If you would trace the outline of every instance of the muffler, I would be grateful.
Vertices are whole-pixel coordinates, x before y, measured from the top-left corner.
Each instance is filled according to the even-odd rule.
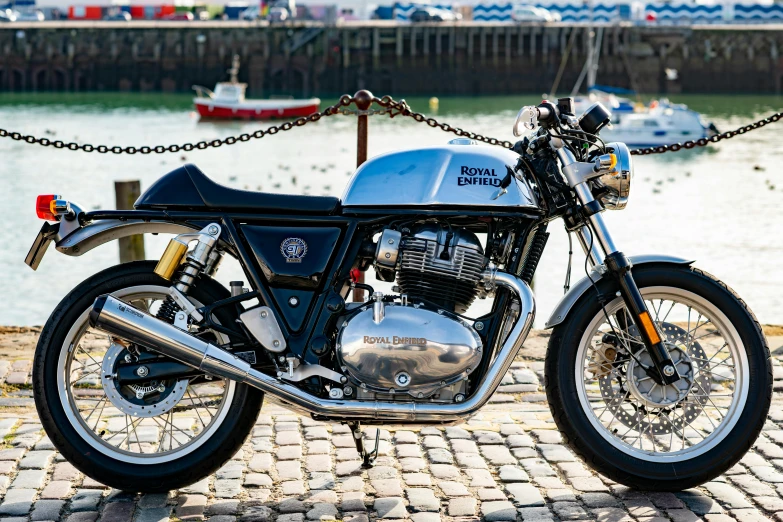
[[[388,421],[453,423],[464,420],[484,405],[497,388],[525,339],[532,325],[535,307],[532,291],[524,282],[512,275],[500,272],[489,272],[484,275],[486,282],[509,288],[520,299],[520,316],[477,388],[467,400],[453,404],[322,399],[274,377],[260,372],[230,353],[109,295],[98,297],[88,318],[92,326],[155,351],[214,376],[248,384],[272,396],[276,401],[294,410],[327,418],[342,420],[369,419]]]
[[[248,363],[219,348],[208,343],[168,323],[137,309],[130,305],[109,295],[104,295],[97,298],[90,313],[89,318],[91,326],[134,342],[212,375],[240,382],[248,382],[248,374],[253,370]]]

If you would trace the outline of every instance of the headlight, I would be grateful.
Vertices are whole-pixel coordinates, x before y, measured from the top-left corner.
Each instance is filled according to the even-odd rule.
[[[620,210],[626,207],[630,190],[630,186],[633,173],[633,166],[630,152],[626,144],[618,142],[613,142],[606,145],[607,150],[612,152],[617,158],[616,165],[610,170],[601,175],[597,180],[602,185],[607,188],[598,198],[606,209],[615,210]]]

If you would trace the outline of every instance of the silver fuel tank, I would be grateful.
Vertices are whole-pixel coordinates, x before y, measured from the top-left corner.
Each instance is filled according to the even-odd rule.
[[[540,207],[526,182],[515,179],[508,188],[507,193],[493,200],[502,179],[506,176],[507,166],[513,168],[518,163],[516,153],[498,146],[467,144],[451,144],[443,146],[387,153],[367,161],[355,172],[342,197],[342,207],[420,207],[477,208],[536,209]]]

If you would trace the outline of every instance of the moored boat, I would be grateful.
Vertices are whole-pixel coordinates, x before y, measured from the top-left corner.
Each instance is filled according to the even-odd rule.
[[[301,99],[284,98],[278,99],[245,99],[246,84],[238,82],[239,58],[235,55],[230,72],[230,81],[217,83],[214,91],[202,86],[194,85],[193,88],[197,94],[193,101],[197,111],[202,118],[229,119],[282,119],[306,116],[318,111],[321,100],[317,98]]]
[[[611,127],[607,128],[603,134],[610,141],[621,141],[630,146],[640,147],[666,145],[703,138],[708,138],[719,133],[714,123],[705,121],[702,115],[683,104],[672,103],[666,98],[655,99],[646,105],[640,102],[635,103],[629,99],[616,96],[601,90],[591,89],[589,95],[578,98],[576,104],[577,112],[586,110],[589,106],[597,102],[604,104],[611,112]]]

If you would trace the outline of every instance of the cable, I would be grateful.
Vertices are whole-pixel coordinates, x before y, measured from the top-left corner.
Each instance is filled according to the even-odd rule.
[[[564,294],[566,294],[570,289],[571,276],[573,251],[572,246],[572,239],[571,232],[569,231],[567,232],[568,236],[569,246],[567,271],[564,286]]]
[[[616,330],[610,319],[605,307],[603,296],[598,288],[596,283],[591,276],[588,269],[588,265],[589,255],[586,253],[584,265],[585,273],[591,284],[597,294],[600,306],[608,324],[612,330],[612,333],[616,339],[621,340],[622,338],[618,335]],[[629,345],[629,354],[632,359],[643,368],[647,368],[639,360],[631,350]],[[593,247],[593,234],[590,234],[590,243],[587,252],[591,252]]]

